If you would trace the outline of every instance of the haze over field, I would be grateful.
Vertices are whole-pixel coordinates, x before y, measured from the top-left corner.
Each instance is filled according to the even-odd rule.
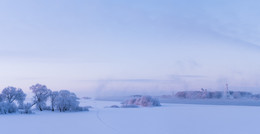
[[[260,33],[259,1],[243,1],[231,0],[227,1],[221,0],[216,1],[196,0],[166,0],[162,1],[150,0],[139,1],[135,0],[129,2],[117,0],[107,1],[87,1],[83,0],[75,1],[17,1],[0,1],[0,90],[9,85],[20,87],[25,91],[29,92],[29,86],[38,83],[45,84],[53,90],[68,89],[77,93],[87,93],[93,95],[108,94],[157,93],[170,93],[175,90],[197,90],[203,87],[212,90],[224,90],[226,82],[230,85],[230,90],[241,90],[259,92],[260,82],[260,41],[259,37]]]

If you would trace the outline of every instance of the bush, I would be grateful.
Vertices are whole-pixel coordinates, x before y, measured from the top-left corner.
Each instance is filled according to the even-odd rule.
[[[43,110],[51,111],[53,109],[49,106],[45,106],[44,105]]]
[[[138,108],[140,106],[133,104],[129,104],[127,105],[123,105],[120,107],[125,108]]]
[[[116,105],[112,105],[112,106],[109,107],[111,108],[118,108],[120,107]]]
[[[32,104],[28,103],[23,105],[23,109],[21,111],[22,114],[31,114],[33,112],[31,110]]]
[[[17,112],[18,108],[17,107],[14,103],[1,102],[0,105],[0,114],[4,114],[13,113]]]
[[[73,110],[76,111],[89,111],[88,107],[77,107]]]

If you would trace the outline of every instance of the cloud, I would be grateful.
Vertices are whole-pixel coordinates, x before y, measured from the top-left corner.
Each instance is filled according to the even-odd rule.
[[[205,78],[208,76],[200,75],[179,75],[173,74],[175,75],[170,75],[171,78]]]
[[[110,79],[106,80],[98,80],[100,81],[115,82],[153,82],[160,81],[162,80],[154,79]]]

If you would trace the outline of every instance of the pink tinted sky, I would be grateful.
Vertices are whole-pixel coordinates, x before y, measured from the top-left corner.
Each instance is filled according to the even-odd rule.
[[[227,81],[233,90],[245,90],[259,92],[260,82],[260,38],[260,25],[258,1],[250,1],[246,2],[233,0],[229,1],[208,1],[200,0],[196,1],[188,0],[179,1],[171,0],[160,1],[150,0],[141,1],[136,0],[129,2],[116,0],[110,1],[54,1],[0,1],[0,8],[0,84],[0,89],[9,85],[23,88],[26,92],[32,84],[40,83],[45,84],[53,90],[68,89],[78,92],[84,92],[93,94],[112,91],[117,91],[121,93],[143,92],[150,93],[170,93],[175,90],[198,90],[202,87],[212,90],[223,90]]]

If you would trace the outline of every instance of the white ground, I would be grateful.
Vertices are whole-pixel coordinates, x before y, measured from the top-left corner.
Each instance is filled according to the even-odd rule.
[[[105,108],[103,107],[115,104],[119,105],[119,102],[92,101],[88,100],[81,105],[91,105],[95,108],[87,112],[68,113],[50,112],[37,112],[31,115],[22,115],[18,114],[4,115],[0,115],[0,133],[3,134],[88,134],[145,134],[143,133],[152,134],[260,134],[260,107],[244,106],[199,105],[179,104],[165,104],[161,107],[151,108]]]

